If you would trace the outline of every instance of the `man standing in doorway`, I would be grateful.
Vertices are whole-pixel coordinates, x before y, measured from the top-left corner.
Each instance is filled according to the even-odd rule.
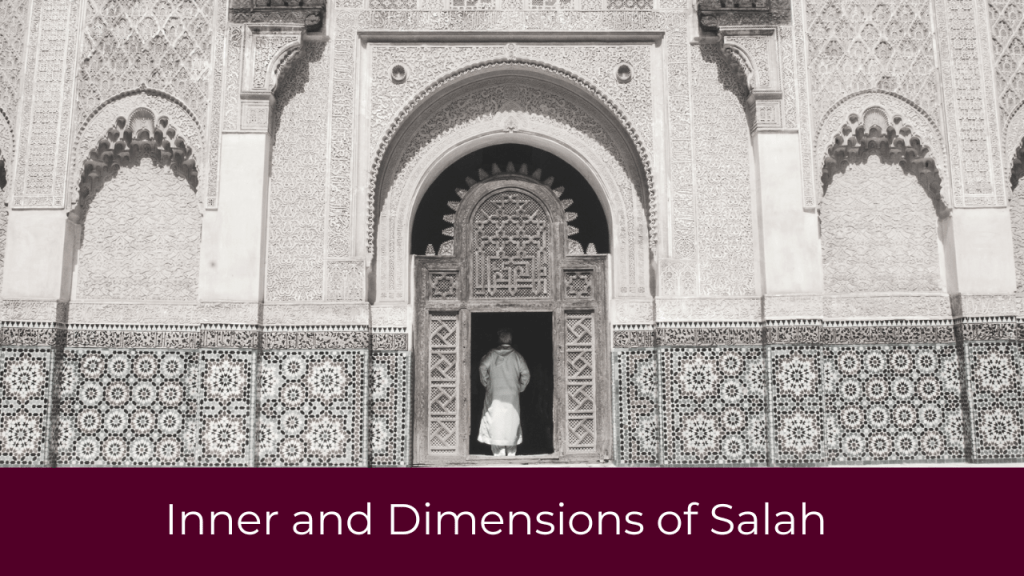
[[[530,373],[524,357],[511,347],[512,335],[507,329],[498,330],[500,346],[489,351],[483,358],[479,366],[481,382],[486,390],[483,413],[478,438],[479,442],[491,445],[493,456],[515,456],[518,444],[522,442],[519,394],[529,385]]]

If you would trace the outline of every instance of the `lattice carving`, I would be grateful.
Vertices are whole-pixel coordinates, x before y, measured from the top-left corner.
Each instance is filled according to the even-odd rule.
[[[473,220],[473,256],[471,262],[471,283],[473,296],[488,298],[528,297],[544,297],[549,295],[551,280],[551,247],[550,227],[545,209],[528,195],[515,192],[501,192],[488,199],[478,208]]]
[[[564,277],[565,295],[566,299],[588,299],[594,297],[593,274],[590,270],[583,270],[581,271],[565,271]]]
[[[988,0],[988,7],[996,67],[996,81],[1004,126],[1017,111],[1024,99],[1024,8],[1018,0]]]
[[[908,174],[913,175],[935,201],[937,205],[944,204],[941,193],[941,179],[930,149],[900,115],[895,115],[890,119],[885,111],[880,108],[870,108],[862,114],[851,114],[834,139],[833,144],[828,147],[821,178],[826,191],[836,173],[845,172],[850,164],[863,164],[870,156],[877,155],[889,164],[897,164]],[[948,208],[948,204],[939,208]]]
[[[177,0],[170,2],[159,0],[87,0],[83,42],[77,89],[77,109],[80,123],[107,98],[144,86],[173,94],[195,115],[206,117],[210,75],[212,71],[211,46],[214,30],[213,18],[215,2],[208,0]]]
[[[138,166],[143,159],[150,159],[159,166],[167,166],[178,176],[184,178],[194,191],[198,185],[198,172],[191,148],[165,115],[158,117],[150,110],[140,107],[126,117],[120,116],[89,152],[85,161],[79,185],[79,195],[84,197],[94,194],[122,168]]]
[[[594,314],[590,312],[567,312],[566,317],[566,389],[567,446],[570,453],[593,451],[596,447],[595,332]]]
[[[429,334],[429,370],[427,446],[429,454],[454,454],[457,450],[459,438],[458,433],[458,415],[459,323],[458,313],[432,313],[430,317]]]
[[[457,299],[458,279],[458,272],[431,272],[429,277],[430,285],[430,299],[439,300],[453,300]]]
[[[811,99],[815,121],[844,96],[864,89],[876,89],[900,94],[919,104],[931,117],[938,117],[940,84],[936,59],[931,0],[909,0],[897,3],[874,0],[806,0]]]

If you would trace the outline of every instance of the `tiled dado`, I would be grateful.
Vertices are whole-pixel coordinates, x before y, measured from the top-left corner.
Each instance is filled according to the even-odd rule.
[[[0,380],[3,384],[0,408],[0,464],[10,466],[401,466],[409,463],[409,339],[404,329],[379,329],[371,333],[366,326],[264,327],[253,325],[216,325],[188,326],[74,325],[7,322],[0,329]]]
[[[1024,459],[1024,325],[1011,318],[893,321],[839,321],[697,322],[613,327],[618,459],[626,465],[809,465],[976,461],[1019,461]]]

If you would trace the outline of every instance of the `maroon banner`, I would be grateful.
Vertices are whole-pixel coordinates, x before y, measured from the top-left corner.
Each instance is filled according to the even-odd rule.
[[[421,571],[477,575],[549,573],[556,570],[636,573],[755,570],[792,573],[849,573],[939,570],[1021,570],[1024,469],[498,469],[317,469],[9,469],[0,471],[1,569],[10,575],[80,569],[151,574],[251,570],[292,573],[311,570],[336,573]]]

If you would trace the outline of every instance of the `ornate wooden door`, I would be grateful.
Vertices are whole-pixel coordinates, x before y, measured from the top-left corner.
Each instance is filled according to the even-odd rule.
[[[567,210],[572,203],[559,188],[551,188],[552,180],[541,181],[540,170],[530,174],[525,164],[518,170],[510,164],[504,171],[493,165],[490,173],[480,170],[479,181],[467,177],[468,189],[458,189],[461,201],[448,203],[455,212],[444,217],[452,226],[444,231],[451,239],[442,244],[437,255],[418,256],[414,259],[416,291],[414,430],[414,462],[421,464],[484,462],[490,457],[469,455],[470,415],[470,331],[472,314],[488,312],[549,312],[552,316],[554,453],[533,458],[564,461],[597,461],[611,458],[611,394],[606,302],[608,256],[586,253],[571,236],[579,231],[569,223],[577,216]]]

